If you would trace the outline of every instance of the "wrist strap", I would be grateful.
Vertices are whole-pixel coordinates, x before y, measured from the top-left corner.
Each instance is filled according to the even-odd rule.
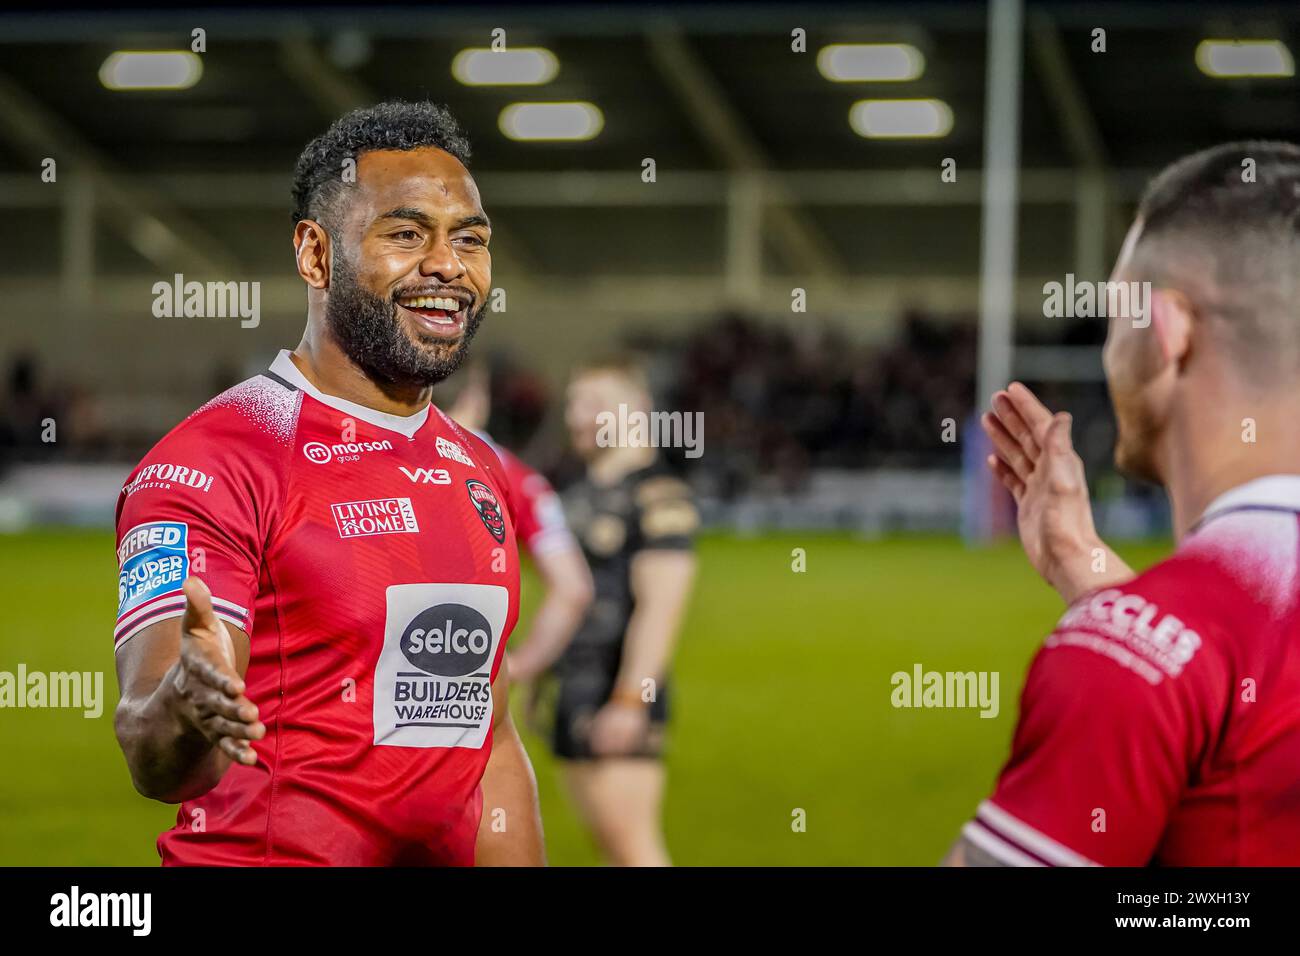
[[[645,704],[639,689],[632,688],[625,686],[617,686],[614,690],[609,698],[610,702],[623,706],[634,706],[639,707]]]

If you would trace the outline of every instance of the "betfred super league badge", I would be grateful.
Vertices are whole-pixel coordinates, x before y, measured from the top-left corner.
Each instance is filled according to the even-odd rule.
[[[481,481],[472,479],[466,481],[470,499],[489,533],[500,543],[505,543],[505,521],[498,499],[490,487]]]

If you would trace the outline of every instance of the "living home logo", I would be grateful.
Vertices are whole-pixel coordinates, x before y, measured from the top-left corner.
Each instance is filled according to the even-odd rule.
[[[74,884],[67,893],[57,893],[51,896],[50,926],[58,928],[107,927],[131,928],[133,936],[141,937],[151,935],[152,894],[145,892],[99,893],[83,892]]]
[[[97,719],[103,714],[103,672],[46,672],[28,669],[25,663],[19,663],[15,671],[0,671],[0,709],[81,709],[84,719]]]
[[[999,689],[1000,672],[951,672],[927,671],[917,662],[911,672],[899,671],[890,676],[894,689],[891,695],[891,705],[896,708],[980,708],[980,718],[995,719],[1000,711]]]
[[[361,454],[376,451],[391,451],[393,446],[388,439],[377,441],[343,442],[330,445],[317,441],[306,442],[303,447],[304,456],[310,461],[317,464],[325,464],[337,459],[341,461],[356,460]]]
[[[602,411],[595,416],[597,425],[596,444],[601,448],[627,447],[682,448],[686,458],[699,458],[703,451],[703,412],[693,413],[633,410],[621,402],[616,411]]]
[[[331,504],[331,509],[341,538],[345,538],[400,533],[414,533],[419,531],[410,497],[400,497]]]
[[[260,283],[256,281],[201,282],[197,281],[186,281],[183,274],[176,272],[171,283],[164,281],[156,282],[152,288],[154,299],[152,310],[156,318],[218,318],[239,317],[241,328],[256,328],[260,323]]]
[[[1043,287],[1044,302],[1043,315],[1048,318],[1088,318],[1131,317],[1134,328],[1147,328],[1150,324],[1151,282],[1077,281],[1074,273],[1067,273],[1065,283],[1053,281],[1045,283]]]

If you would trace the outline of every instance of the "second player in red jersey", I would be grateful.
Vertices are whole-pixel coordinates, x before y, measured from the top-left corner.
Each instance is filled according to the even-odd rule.
[[[989,464],[1017,500],[1020,536],[1033,565],[1071,605],[1034,660],[1025,684],[1012,750],[991,798],[980,805],[947,859],[955,865],[1300,865],[1300,509],[1300,316],[1292,287],[1300,258],[1300,147],[1283,143],[1236,143],[1194,154],[1169,167],[1148,188],[1111,278],[1115,283],[1148,285],[1148,308],[1112,311],[1103,361],[1118,423],[1116,462],[1128,474],[1164,485],[1169,496],[1178,546],[1173,556],[1138,576],[1095,534],[1081,461],[1070,445],[1068,414],[1053,415],[1021,384],[998,393],[982,423],[997,449]]]

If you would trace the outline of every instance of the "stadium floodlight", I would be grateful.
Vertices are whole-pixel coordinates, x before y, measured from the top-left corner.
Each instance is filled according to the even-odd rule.
[[[552,81],[559,71],[558,58],[548,49],[540,47],[521,47],[504,50],[493,50],[489,48],[466,48],[455,55],[451,66],[453,77],[466,86],[540,85]]]
[[[100,82],[105,88],[116,91],[163,90],[183,90],[194,86],[202,76],[203,68],[200,56],[188,51],[178,50],[140,51],[120,50],[112,53],[106,58],[99,71]]]
[[[817,67],[825,78],[833,82],[898,82],[914,80],[924,74],[925,58],[917,47],[903,43],[874,43],[870,44],[835,44],[822,47],[817,56]]]
[[[1271,77],[1292,77],[1295,73],[1293,57],[1286,45],[1280,40],[1239,40],[1205,39],[1198,44],[1195,56],[1197,66],[1205,75],[1216,78]]]
[[[513,140],[522,141],[579,141],[590,140],[599,134],[604,124],[603,112],[591,102],[576,102],[514,103],[503,108],[499,117],[499,128],[504,135]]]
[[[942,100],[926,98],[912,99],[868,99],[855,102],[850,109],[849,120],[852,129],[861,137],[874,139],[905,138],[938,138],[946,136],[953,126],[953,114],[951,108]]]

